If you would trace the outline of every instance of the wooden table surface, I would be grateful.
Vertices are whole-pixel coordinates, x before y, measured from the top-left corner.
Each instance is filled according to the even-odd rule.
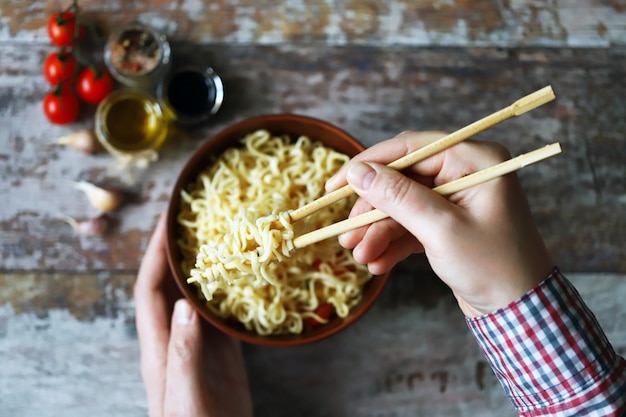
[[[185,131],[165,144],[158,162],[131,177],[124,176],[108,154],[87,156],[56,144],[55,138],[81,128],[93,129],[94,108],[84,108],[79,121],[68,128],[50,125],[41,113],[41,100],[48,87],[40,71],[44,57],[54,49],[48,42],[45,27],[49,15],[64,4],[53,1],[0,0],[0,416],[145,416],[146,403],[138,365],[139,354],[134,319],[132,287],[140,260],[159,214],[165,209],[176,175],[195,148],[217,131],[246,117],[267,113],[296,112],[332,121],[369,146],[406,129],[454,130],[507,105],[518,98],[550,83],[559,99],[481,134],[479,138],[503,142],[515,155],[559,140],[565,153],[519,173],[533,211],[554,260],[579,288],[618,351],[626,354],[626,162],[626,2],[622,0],[529,0],[507,1],[485,0],[257,1],[235,0],[210,3],[197,0],[80,1],[85,18],[97,23],[105,34],[118,23],[138,19],[170,35],[176,58],[213,66],[225,81],[226,101],[218,115],[202,128]],[[450,292],[437,280],[422,257],[415,256],[398,265],[379,302],[354,326],[328,340],[310,346],[282,349],[245,346],[257,416],[512,416],[516,414],[472,338]],[[89,217],[96,213],[72,183],[81,179],[121,183],[133,197],[115,216],[115,228],[106,237],[77,237],[62,216]]]

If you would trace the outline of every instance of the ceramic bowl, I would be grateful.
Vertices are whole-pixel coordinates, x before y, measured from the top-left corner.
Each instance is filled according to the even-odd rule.
[[[191,303],[203,319],[222,331],[242,341],[258,345],[271,346],[295,346],[322,340],[348,327],[363,315],[374,303],[388,280],[389,274],[373,277],[364,288],[362,299],[359,304],[353,307],[349,315],[344,318],[335,317],[325,324],[306,329],[299,335],[261,336],[251,331],[246,330],[244,326],[231,320],[226,320],[216,316],[208,309],[204,300],[198,294],[196,287],[186,282],[187,277],[180,266],[182,257],[176,242],[180,230],[176,220],[181,206],[181,190],[186,187],[206,168],[211,156],[219,154],[229,147],[236,146],[242,137],[259,129],[266,129],[275,135],[284,134],[294,137],[305,135],[350,156],[354,155],[363,150],[363,146],[355,139],[343,130],[327,122],[307,116],[291,114],[274,114],[249,118],[229,126],[212,137],[199,147],[184,166],[178,177],[173,190],[167,214],[167,240],[168,260],[175,280],[183,294]]]

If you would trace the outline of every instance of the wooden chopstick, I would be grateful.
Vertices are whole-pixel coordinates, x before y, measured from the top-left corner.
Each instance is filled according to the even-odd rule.
[[[458,192],[515,171],[524,167],[555,155],[561,153],[561,147],[559,143],[555,143],[516,157],[491,167],[482,170],[434,188],[432,190],[444,196]],[[368,212],[308,233],[295,238],[293,243],[295,248],[300,248],[361,227],[389,217],[388,215],[377,209]]]
[[[439,152],[507,119],[523,114],[554,99],[555,95],[551,86],[547,86],[516,101],[511,105],[470,124],[429,144],[387,165],[397,170],[403,169]],[[349,184],[323,196],[291,212],[290,217],[292,223],[300,220],[317,211],[351,195],[353,191]]]

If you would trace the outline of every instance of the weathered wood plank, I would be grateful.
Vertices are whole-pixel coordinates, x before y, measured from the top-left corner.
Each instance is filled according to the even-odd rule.
[[[450,292],[424,268],[421,259],[417,257],[401,264],[376,305],[352,327],[325,341],[309,346],[287,349],[265,348],[246,345],[244,350],[251,381],[257,416],[380,416],[503,417],[516,415],[470,334]],[[61,414],[68,417],[146,416],[144,391],[139,372],[139,356],[131,291],[134,274],[34,274],[5,274],[0,280],[0,415],[27,417]],[[568,274],[594,312],[617,351],[626,354],[626,276],[622,274]]]
[[[624,45],[626,41],[626,2],[622,0],[571,0],[567,1],[539,0],[500,1],[496,0],[426,0],[422,1],[400,0],[385,1],[381,0],[362,1],[344,0],[287,1],[267,0],[260,1],[232,0],[207,3],[197,0],[158,1],[144,0],[103,2],[95,0],[80,0],[85,17],[99,24],[105,34],[115,22],[139,20],[163,29],[175,38],[203,43],[256,44],[313,43],[340,45],[356,44],[379,45],[458,46],[506,46],[607,47],[613,45]],[[0,41],[35,42],[47,42],[45,27],[48,15],[71,2],[55,0],[28,2],[17,0],[4,0],[0,5]]]
[[[80,238],[60,219],[63,214],[81,218],[95,214],[80,191],[72,188],[72,181],[82,179],[119,183],[127,179],[116,170],[112,158],[105,154],[89,157],[55,144],[55,138],[74,129],[93,126],[93,108],[86,108],[81,121],[72,127],[55,127],[46,122],[39,106],[47,85],[38,71],[48,47],[3,45],[0,50],[0,188],[5,199],[0,208],[0,259],[4,270],[132,270],[137,267],[156,219],[166,206],[175,177],[190,154],[206,138],[233,122],[261,113],[296,112],[326,119],[344,128],[368,146],[406,129],[457,129],[544,85],[553,84],[559,100],[482,133],[479,138],[502,141],[516,154],[559,140],[563,145],[565,154],[519,172],[533,209],[556,263],[570,271],[625,272],[626,260],[623,255],[626,236],[626,187],[625,142],[626,50],[449,49],[234,46],[192,46],[180,44],[176,49],[179,62],[193,56],[200,62],[213,65],[224,78],[227,100],[217,117],[205,128],[194,130],[169,141],[163,150],[161,160],[123,186],[134,196],[116,216],[117,225],[109,236],[98,238]]]
[[[54,144],[55,138],[72,130],[92,127],[94,108],[85,108],[78,123],[68,129],[49,125],[41,113],[41,99],[47,88],[39,69],[50,50],[45,29],[48,16],[68,0],[34,1],[2,0],[0,8],[0,312],[0,415],[25,417],[62,414],[68,416],[146,416],[131,292],[136,270],[158,215],[165,209],[177,171],[204,139],[231,123],[259,113],[296,112],[330,120],[370,146],[405,129],[456,129],[548,83],[555,87],[559,100],[482,134],[480,138],[502,141],[516,154],[559,140],[565,154],[519,173],[554,261],[570,274],[620,353],[626,353],[625,299],[626,195],[626,120],[626,2],[622,0],[538,0],[316,1],[232,0],[207,3],[200,0],[154,0],[112,1],[80,0],[85,16],[107,33],[115,23],[137,19],[162,29],[173,38],[177,62],[191,59],[214,66],[225,79],[227,96],[224,108],[208,126],[169,139],[158,163],[133,177],[124,176],[106,154],[88,157]],[[360,322],[332,339],[310,346],[284,350],[245,346],[257,415],[288,416],[514,416],[513,410],[468,331],[449,291],[433,276],[423,257],[414,256],[399,265],[378,303]],[[111,234],[101,238],[76,237],[61,216],[87,217],[96,214],[71,182],[81,179],[121,184],[133,197],[115,216],[116,224]]]

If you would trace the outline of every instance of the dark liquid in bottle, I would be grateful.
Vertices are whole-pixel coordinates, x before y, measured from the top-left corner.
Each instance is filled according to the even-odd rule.
[[[172,108],[177,113],[184,116],[199,116],[208,111],[212,108],[215,102],[215,87],[212,81],[201,72],[190,70],[186,70],[175,74],[169,83],[168,88],[167,95],[169,103]]]

